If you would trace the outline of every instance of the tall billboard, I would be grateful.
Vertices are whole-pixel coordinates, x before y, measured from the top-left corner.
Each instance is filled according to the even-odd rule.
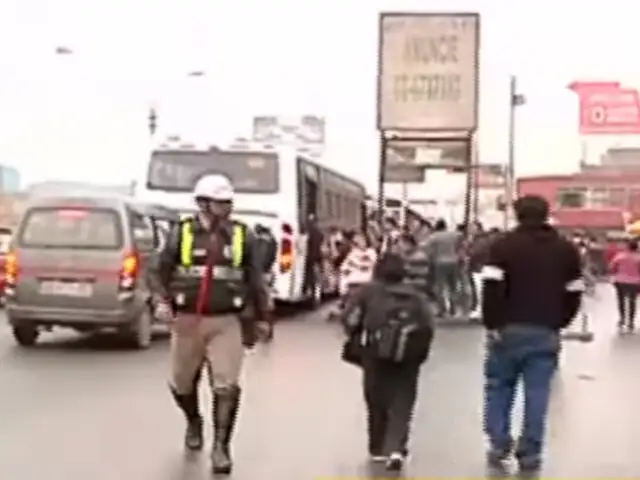
[[[579,96],[579,134],[584,135],[611,135],[640,134],[640,101],[637,89],[624,86],[617,82],[589,82],[575,81],[568,87]]]
[[[478,13],[409,13],[391,12],[381,14],[379,22],[378,97],[377,126],[379,130],[418,131],[475,131],[478,122],[480,17]]]
[[[252,139],[257,142],[270,143],[276,145],[278,144],[294,142],[306,145],[324,146],[325,142],[325,133],[326,125],[325,118],[317,115],[288,116],[272,115],[265,116],[257,116],[253,118],[253,128]]]

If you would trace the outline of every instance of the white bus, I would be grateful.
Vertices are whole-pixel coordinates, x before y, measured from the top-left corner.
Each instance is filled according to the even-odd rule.
[[[274,270],[273,294],[276,301],[283,303],[299,303],[318,300],[321,295],[332,293],[327,287],[311,292],[304,288],[307,256],[307,236],[306,220],[313,214],[324,234],[332,227],[344,230],[361,228],[364,220],[365,187],[359,182],[324,167],[290,148],[274,149],[253,148],[241,149],[220,149],[215,147],[205,150],[170,148],[163,148],[153,151],[143,182],[137,182],[136,196],[145,201],[162,204],[187,212],[193,211],[192,189],[196,181],[204,174],[219,173],[229,177],[235,187],[234,217],[251,225],[261,224],[272,231],[279,243],[279,255]],[[321,281],[321,285],[329,285],[333,282]]]

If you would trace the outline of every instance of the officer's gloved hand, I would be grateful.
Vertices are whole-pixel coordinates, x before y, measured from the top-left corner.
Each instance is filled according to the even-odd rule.
[[[174,316],[173,308],[168,302],[164,301],[155,302],[153,313],[155,318],[162,323],[172,323]]]

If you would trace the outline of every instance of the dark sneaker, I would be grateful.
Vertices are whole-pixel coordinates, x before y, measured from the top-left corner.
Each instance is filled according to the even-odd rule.
[[[517,461],[520,472],[526,473],[534,473],[540,470],[541,466],[541,458],[536,455],[526,455],[522,456],[518,456]]]
[[[392,471],[401,471],[404,465],[405,457],[401,452],[394,452],[389,455],[386,464],[386,469]]]
[[[503,463],[508,459],[511,454],[511,449],[498,449],[492,448],[487,452],[486,459],[489,466],[498,468],[503,466]]]

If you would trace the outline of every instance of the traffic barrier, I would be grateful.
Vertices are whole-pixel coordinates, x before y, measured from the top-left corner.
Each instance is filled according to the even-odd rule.
[[[562,332],[561,336],[562,340],[578,341],[585,343],[589,343],[593,341],[595,337],[594,332],[590,328],[589,321],[589,317],[586,312],[580,311],[580,328],[577,330],[566,330]]]

